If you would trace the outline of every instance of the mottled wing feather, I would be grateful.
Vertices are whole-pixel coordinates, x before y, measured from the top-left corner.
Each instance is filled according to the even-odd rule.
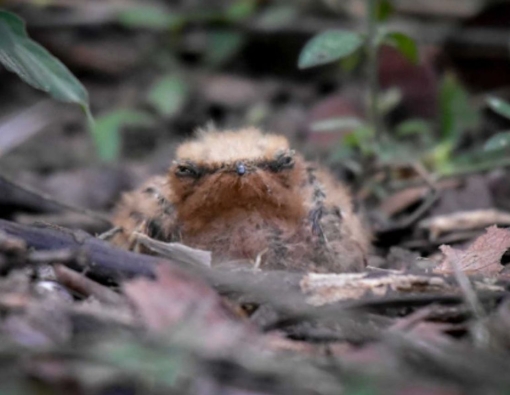
[[[317,254],[322,255],[314,260],[318,262],[324,262],[324,270],[336,272],[340,271],[363,270],[371,243],[369,230],[362,222],[359,216],[355,214],[351,196],[347,188],[335,179],[325,170],[316,167],[313,172],[312,183],[313,192],[311,218],[312,232],[318,235],[321,248],[317,248]]]
[[[131,249],[134,247],[133,231],[143,233],[153,238],[164,241],[174,241],[178,236],[178,227],[176,221],[176,216],[174,208],[170,202],[171,190],[165,177],[161,176],[157,176],[152,178],[136,190],[124,194],[114,213],[112,221],[114,225],[123,229],[112,240],[113,243],[124,248]]]

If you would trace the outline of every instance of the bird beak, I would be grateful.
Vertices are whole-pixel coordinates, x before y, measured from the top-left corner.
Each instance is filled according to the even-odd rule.
[[[242,163],[238,163],[236,166],[236,171],[239,176],[241,176],[245,174],[246,172],[246,168],[244,164]]]

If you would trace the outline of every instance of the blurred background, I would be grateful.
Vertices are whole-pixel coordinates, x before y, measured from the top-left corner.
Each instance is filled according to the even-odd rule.
[[[287,1],[253,0],[159,0],[147,1],[123,0],[3,0],[1,6],[24,20],[30,37],[60,59],[87,89],[95,125],[91,126],[78,106],[54,101],[0,66],[0,170],[6,177],[0,181],[0,217],[28,223],[47,221],[97,232],[103,230],[106,224],[65,211],[51,199],[45,200],[15,186],[6,179],[49,194],[54,200],[106,213],[124,190],[133,188],[151,174],[164,172],[171,161],[174,147],[196,129],[212,122],[219,128],[236,128],[251,124],[286,136],[311,159],[316,159],[333,168],[338,177],[350,181],[360,201],[368,208],[371,224],[378,233],[381,246],[410,243],[410,247],[424,251],[437,245],[420,239],[423,230],[407,231],[414,221],[402,227],[402,221],[427,198],[427,191],[416,194],[416,186],[433,183],[433,190],[446,189],[439,203],[434,199],[430,215],[462,210],[510,207],[506,185],[507,137],[503,132],[510,122],[500,112],[510,94],[510,30],[510,4],[502,0],[403,0],[381,1],[375,17],[370,11],[365,0],[299,0]],[[374,39],[377,45],[376,58],[363,46],[317,67],[297,67],[305,46],[315,36],[334,28]],[[414,197],[394,196],[413,187]],[[377,93],[376,120],[370,106]],[[371,26],[380,34],[370,36]]]

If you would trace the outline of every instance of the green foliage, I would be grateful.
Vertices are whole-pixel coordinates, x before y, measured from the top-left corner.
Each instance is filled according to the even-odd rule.
[[[484,150],[487,151],[508,150],[510,146],[510,131],[505,131],[507,132],[502,132],[498,133],[487,140],[484,146]]]
[[[135,5],[122,10],[117,15],[117,19],[119,23],[129,28],[141,28],[157,30],[173,30],[181,27],[185,23],[185,18],[178,14],[171,13],[159,7],[150,5]]]
[[[510,104],[503,100],[495,97],[491,97],[487,99],[487,103],[492,110],[502,116],[508,119],[510,119]]]
[[[397,32],[388,33],[377,23],[386,21],[393,13],[393,7],[390,0],[367,0],[368,38],[358,33],[342,30],[331,30],[320,33],[307,42],[300,54],[298,61],[298,68],[303,69],[342,60],[342,66],[344,70],[352,70],[360,62],[359,50],[363,47],[367,60],[369,100],[367,102],[367,111],[370,115],[372,125],[368,126],[363,125],[361,129],[369,129],[373,132],[368,133],[368,138],[358,138],[356,133],[351,133],[348,138],[354,138],[356,142],[351,142],[351,145],[355,145],[366,154],[377,155],[385,150],[380,142],[371,141],[380,137],[380,125],[379,118],[393,109],[401,100],[401,93],[390,89],[381,99],[379,96],[377,78],[377,55],[379,47],[383,43],[391,45],[398,49],[405,57],[414,63],[418,63],[418,49],[414,40],[403,33]],[[323,121],[321,125],[315,125],[315,131],[339,130],[337,126],[350,120],[335,119]],[[392,141],[389,146],[394,146]]]
[[[389,17],[393,14],[394,10],[393,6],[389,0],[382,0],[378,1],[376,13],[378,23],[379,22],[384,22],[389,19]]]
[[[218,67],[227,62],[238,52],[245,42],[245,37],[242,33],[226,30],[218,30],[208,33],[208,43],[203,62],[211,67]]]
[[[311,128],[313,132],[318,133],[323,133],[334,132],[344,130],[350,130],[359,128],[364,126],[364,123],[360,119],[353,117],[336,117],[314,122]]]
[[[4,11],[0,11],[0,62],[9,70],[15,73],[25,82],[35,88],[46,92],[55,99],[66,102],[78,104],[86,113],[91,120],[88,95],[86,90],[67,68],[67,67],[36,42],[30,39],[26,32],[24,22],[14,14]]]
[[[416,65],[419,61],[419,54],[417,46],[415,40],[407,35],[403,33],[399,32],[390,32],[385,35],[383,42],[394,47],[407,59]]]
[[[404,121],[397,126],[395,130],[395,135],[402,137],[416,135],[432,135],[432,125],[428,122],[422,119],[410,119],[405,121]]]
[[[228,7],[225,13],[227,20],[234,22],[239,22],[251,16],[255,11],[258,3],[254,0],[237,0],[232,5]]]
[[[120,154],[121,144],[122,141],[120,132],[123,127],[128,126],[151,126],[154,121],[152,117],[146,113],[129,109],[119,109],[110,112],[99,117],[93,126],[92,131],[98,152],[101,159],[105,161],[112,161],[118,158]]]
[[[295,20],[298,15],[298,10],[294,5],[288,4],[279,4],[275,3],[266,8],[262,13],[257,19],[258,24],[262,27],[269,29],[277,29],[282,27],[288,25]]]
[[[172,387],[176,385],[176,381],[189,362],[184,352],[177,348],[161,347],[157,347],[139,342],[128,342],[112,341],[102,344],[102,348],[96,348],[94,351],[100,359],[118,368],[125,373],[130,373],[137,377],[142,378],[146,383],[155,384],[159,386]]]
[[[160,115],[169,118],[175,116],[183,107],[189,95],[189,86],[182,78],[173,74],[169,74],[161,77],[154,82],[149,91],[147,97],[148,102],[157,110]]]
[[[440,89],[439,97],[440,123],[440,133],[442,139],[450,139],[457,140],[462,133],[469,129],[477,126],[480,118],[479,114],[469,102],[469,96],[464,88],[453,75],[447,74],[443,80]]]
[[[359,34],[353,32],[342,30],[330,30],[321,33],[312,38],[304,47],[300,54],[298,62],[298,68],[303,69],[313,67],[333,62],[351,55],[363,45],[364,41],[363,37]]]
[[[510,144],[510,131],[503,131],[505,132],[500,132],[488,139],[484,145],[484,150],[492,152],[495,151],[508,151]],[[510,120],[510,104],[504,100],[494,97],[488,97],[487,102],[488,106],[495,112],[500,115]]]

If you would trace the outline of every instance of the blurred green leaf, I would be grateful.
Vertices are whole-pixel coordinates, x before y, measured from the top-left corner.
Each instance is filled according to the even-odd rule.
[[[319,133],[337,132],[337,131],[357,129],[363,127],[364,123],[360,119],[353,117],[340,117],[336,118],[332,118],[319,121],[312,123],[311,128],[312,132]]]
[[[444,140],[436,144],[435,144],[433,148],[423,155],[423,161],[427,164],[432,168],[438,171],[448,171],[452,166],[451,162],[452,158],[452,153],[454,149],[454,143],[450,140]]]
[[[148,5],[139,5],[125,8],[119,13],[117,15],[117,20],[123,25],[130,28],[141,28],[159,30],[172,30],[180,27],[184,24],[185,20],[183,16],[166,11],[160,7]]]
[[[277,4],[275,3],[266,8],[258,18],[258,24],[262,27],[268,29],[276,29],[288,25],[295,20],[298,15],[298,10],[296,6],[291,4]]]
[[[370,126],[362,126],[357,128],[350,133],[345,135],[343,143],[350,147],[359,149],[363,155],[372,155],[374,152],[374,135],[375,137],[374,129]]]
[[[363,56],[362,51],[356,51],[345,57],[340,60],[340,65],[343,71],[347,73],[351,72],[357,68],[360,64],[363,58]]]
[[[492,151],[505,149],[506,151],[510,146],[510,131],[505,131],[507,132],[500,132],[488,139],[484,145],[484,150],[487,151]]]
[[[171,349],[169,350],[164,347],[158,348],[148,346],[141,343],[123,343],[119,344],[111,343],[105,345],[108,353],[102,353],[102,357],[111,363],[125,371],[131,372],[142,377],[151,383],[156,383],[171,387],[175,385],[178,377],[187,362],[184,353],[177,349]]]
[[[299,56],[298,65],[300,69],[308,68],[329,63],[349,56],[362,46],[364,41],[363,37],[359,34],[353,32],[341,30],[330,30],[318,34],[306,43]]]
[[[257,2],[254,0],[237,0],[232,5],[228,7],[225,14],[227,19],[232,22],[238,22],[243,20],[253,15],[256,10]]]
[[[334,148],[329,155],[328,160],[329,163],[339,162],[343,162],[354,157],[356,152],[353,148],[353,147],[343,144],[336,144]]]
[[[449,160],[440,166],[438,166],[437,173],[442,176],[446,176],[454,174],[460,174],[468,172],[475,172],[488,170],[503,166],[507,166],[510,164],[508,156],[508,151],[503,149],[497,150],[491,150],[487,151],[476,148],[470,151],[459,153],[454,156],[450,156]]]
[[[383,42],[394,47],[407,59],[416,65],[419,61],[419,54],[417,45],[414,39],[407,35],[403,33],[399,32],[390,32],[385,35]]]
[[[160,78],[155,82],[154,82],[149,91],[147,97],[148,102],[162,115],[169,118],[181,111],[189,95],[189,86],[182,78],[171,73]]]
[[[412,135],[431,134],[432,132],[432,128],[429,122],[421,119],[410,119],[405,121],[404,121],[397,126],[395,131],[396,135],[401,137],[406,136]]]
[[[408,143],[397,141],[393,139],[386,139],[374,145],[374,153],[381,164],[405,164],[414,162],[419,156],[414,147],[414,146]]]
[[[0,11],[0,62],[9,70],[15,73],[24,81],[35,88],[46,92],[54,98],[61,101],[78,104],[85,112],[90,119],[91,117],[88,95],[87,91],[74,75],[69,71],[67,67],[40,45],[29,38],[26,32],[24,22],[14,14],[4,11]]]
[[[95,123],[92,127],[92,132],[100,158],[105,161],[113,161],[119,157],[121,146],[121,142],[120,129],[126,126],[148,126],[152,125],[154,121],[152,117],[146,113],[129,109],[118,109],[98,117]]]
[[[213,31],[208,34],[208,44],[206,52],[204,56],[204,62],[211,67],[218,67],[224,64],[232,58],[241,48],[245,42],[245,37],[243,33],[224,30],[226,31]]]
[[[377,4],[377,12],[376,10],[377,17],[377,21],[382,22],[386,21],[393,13],[394,9],[390,1],[388,0],[380,0]]]
[[[510,119],[510,104],[507,102],[501,99],[494,97],[490,97],[487,99],[487,103],[492,110],[502,116],[508,119]]]
[[[386,115],[397,107],[400,103],[402,99],[402,94],[399,88],[391,88],[379,94],[377,106],[380,114],[382,116]]]
[[[470,128],[474,128],[478,125],[480,117],[479,111],[472,106],[469,102],[469,97],[466,91],[453,75],[447,74],[444,78],[441,85],[439,95],[440,117],[440,130],[442,139],[458,139],[463,132]]]

